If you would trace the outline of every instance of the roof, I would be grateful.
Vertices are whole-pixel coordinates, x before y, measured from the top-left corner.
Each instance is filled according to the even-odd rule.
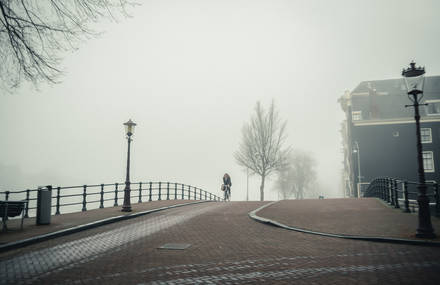
[[[350,94],[352,111],[360,113],[361,120],[384,120],[400,118],[407,118],[415,116],[412,108],[407,108],[404,106],[412,103],[409,99],[407,93],[404,80],[402,79],[394,79],[370,81],[362,81]],[[431,100],[440,100],[440,76],[425,77],[424,96],[421,103],[429,102]],[[420,112],[421,116],[427,116],[428,108],[435,108],[432,102],[430,106],[420,108]],[[438,115],[440,119],[440,108]]]

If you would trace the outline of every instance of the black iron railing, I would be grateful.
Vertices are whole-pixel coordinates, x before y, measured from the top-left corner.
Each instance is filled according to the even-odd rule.
[[[119,206],[119,198],[123,196],[124,188],[119,186],[126,184],[122,183],[113,183],[111,184],[104,184],[58,187],[47,186],[43,188],[52,190],[52,213],[56,215],[60,215],[63,209],[65,213],[84,211],[91,209],[101,208],[115,206]],[[164,182],[139,182],[137,183],[131,183],[131,203],[139,203],[157,200],[199,200],[222,201],[220,197],[197,187],[180,183]],[[37,194],[39,189],[30,189],[19,191],[0,191],[0,200],[8,201],[9,200],[22,200],[26,201],[25,218],[35,216],[37,205]]]
[[[363,196],[366,197],[378,197],[396,208],[402,208],[404,212],[414,212],[418,209],[417,198],[419,194],[417,188],[420,183],[411,181],[387,177],[380,177],[371,181]],[[440,217],[440,204],[439,185],[435,182],[426,182],[427,190],[427,195],[430,201],[429,203],[431,207],[435,207],[435,215]]]

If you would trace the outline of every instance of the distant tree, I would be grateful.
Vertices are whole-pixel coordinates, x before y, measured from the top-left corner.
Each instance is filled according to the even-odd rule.
[[[291,147],[284,147],[286,136],[285,130],[286,126],[286,122],[281,122],[278,112],[275,108],[273,100],[269,108],[266,112],[258,101],[256,104],[254,114],[251,118],[250,122],[245,124],[242,129],[242,140],[238,151],[233,155],[239,165],[249,169],[252,174],[257,174],[261,177],[260,192],[260,200],[264,202],[264,195],[265,179],[275,171],[285,167],[287,157]]]
[[[287,165],[282,169],[278,171],[278,176],[276,184],[278,192],[284,200],[293,197],[297,199],[304,199],[306,196],[311,197],[317,196],[319,192],[318,185],[316,179],[316,170],[315,172],[316,162],[312,155],[303,151],[295,150],[289,156]]]
[[[75,50],[80,40],[98,34],[88,27],[91,22],[95,22],[99,19],[105,17],[113,19],[116,13],[127,16],[126,9],[130,0],[6,0],[0,0],[0,84],[1,88],[9,91],[19,85],[24,79],[35,84],[42,81],[55,83],[61,72],[58,66],[61,60],[60,51]]]

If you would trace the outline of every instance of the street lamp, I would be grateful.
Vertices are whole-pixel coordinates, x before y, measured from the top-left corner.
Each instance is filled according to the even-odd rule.
[[[126,176],[125,186],[124,193],[124,200],[122,210],[124,212],[131,212],[130,192],[131,191],[130,186],[130,180],[129,176],[130,168],[130,145],[132,140],[131,137],[133,135],[136,124],[130,119],[130,120],[123,124],[125,127],[128,143],[127,159]]]
[[[420,121],[419,106],[424,104],[420,104],[420,102],[423,97],[424,77],[425,71],[424,67],[416,67],[415,62],[411,62],[409,68],[402,70],[402,75],[404,78],[407,90],[408,98],[414,103],[411,105],[406,105],[405,107],[413,106],[415,111],[417,146],[418,176],[418,186],[417,186],[419,194],[417,201],[419,206],[418,221],[419,222],[417,230],[416,237],[427,238],[434,238],[435,234],[431,222],[429,203],[429,199],[426,194],[427,186],[426,188],[423,160],[423,153],[421,141]]]
[[[362,176],[361,177],[360,162],[360,150],[359,145],[357,141],[354,141],[355,147],[353,150],[353,152],[357,154],[358,178],[357,190],[358,194],[358,198],[360,198],[360,188]]]

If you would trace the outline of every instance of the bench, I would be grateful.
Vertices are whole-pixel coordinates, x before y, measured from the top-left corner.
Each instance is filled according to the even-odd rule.
[[[7,231],[7,226],[6,222],[8,219],[8,217],[15,217],[20,215],[21,213],[21,229],[23,229],[23,224],[26,201],[0,201],[0,214],[2,218],[3,227],[3,231]]]

